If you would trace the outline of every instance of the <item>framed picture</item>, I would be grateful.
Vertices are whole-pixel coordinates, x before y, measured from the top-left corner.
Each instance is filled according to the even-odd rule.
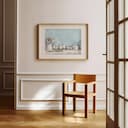
[[[88,25],[86,24],[39,24],[38,27],[38,59],[47,60],[86,60],[88,55]]]

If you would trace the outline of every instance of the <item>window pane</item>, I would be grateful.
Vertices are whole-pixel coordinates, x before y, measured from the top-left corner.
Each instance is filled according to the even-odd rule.
[[[128,62],[126,62],[125,77],[125,98],[127,98],[128,100]]]
[[[125,26],[126,27],[125,30],[125,56],[128,60],[128,21],[126,21]],[[128,7],[127,6],[127,8],[128,8]],[[127,0],[127,1],[128,1],[128,0]]]
[[[124,24],[120,24],[119,27],[119,50],[118,48],[119,52],[119,58],[124,58]]]
[[[119,7],[119,12],[118,10],[119,14],[119,20],[122,20],[124,17],[124,0],[119,0],[119,5],[118,3]]]
[[[110,94],[108,90],[107,93],[107,115],[111,116],[110,115],[110,106],[109,108],[110,104],[110,98],[109,100]]]
[[[125,0],[125,17],[128,17],[128,0]]]
[[[128,128],[128,102],[126,100],[125,105],[125,128]]]
[[[109,4],[107,7],[107,32],[109,32],[109,23],[110,25],[109,20],[109,16],[110,18],[109,13],[110,15],[109,10]]]
[[[109,70],[110,65],[109,67],[110,64],[107,64],[107,88],[111,88],[110,87],[109,83],[110,85],[109,81],[110,81],[109,77],[110,71],[109,73],[110,68]]]
[[[109,16],[110,24],[110,31],[113,31],[114,29],[114,0],[112,0],[110,3],[110,10],[109,15],[110,17]]]
[[[119,126],[120,128],[124,128],[124,115],[125,117],[124,112],[124,99],[120,98],[119,99],[119,111],[118,109],[119,117]]]
[[[114,34],[111,34],[107,36],[108,40],[107,41],[107,60],[112,61],[114,61]]]
[[[114,64],[109,64],[108,67],[108,79],[107,80],[108,84],[108,88],[111,88],[109,89],[114,90]]]
[[[109,57],[110,51],[109,46],[110,48],[110,35],[107,35],[107,59],[109,62]]]
[[[110,61],[114,61],[114,34],[111,34],[110,37],[110,42],[109,42],[110,44],[109,51],[110,49],[109,58]]]
[[[113,121],[114,119],[114,95],[111,91],[110,93],[110,98],[109,96],[110,100],[110,105],[109,103],[110,107],[110,117]]]
[[[119,94],[123,96],[124,96],[124,62],[120,62],[119,65],[119,77],[118,75],[119,79]]]

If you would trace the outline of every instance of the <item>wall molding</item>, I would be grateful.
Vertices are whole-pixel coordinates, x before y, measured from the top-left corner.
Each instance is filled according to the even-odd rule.
[[[31,99],[31,98],[25,96],[24,98],[23,94],[23,90],[25,90],[25,83],[27,86],[27,81],[29,86],[31,89],[31,83],[35,83],[34,82],[36,83],[32,85],[32,87],[36,86],[38,83],[36,82],[42,82],[42,87],[43,85],[44,87],[43,82],[49,83],[60,82],[60,85],[62,85],[61,83],[66,80],[71,80],[73,75],[72,73],[57,73],[53,72],[55,73],[43,73],[29,74],[31,73],[23,74],[17,74],[17,78],[16,95],[16,109],[19,110],[61,110],[62,108],[61,104],[62,100],[61,101],[62,97],[58,96],[57,99],[54,99],[54,98],[50,100]],[[105,110],[106,104],[105,106],[106,98],[107,97],[104,97],[100,96],[102,97],[97,97],[96,100],[97,106],[97,110]],[[98,75],[97,80],[99,88],[98,89],[102,87],[103,88],[107,87],[102,85],[104,85],[105,81],[105,74],[96,74]],[[67,109],[72,109],[72,103],[70,98],[68,99],[67,100]],[[80,99],[76,102],[80,102],[78,104],[78,109],[82,109],[81,107],[82,101],[83,103],[82,99]],[[89,108],[92,108],[91,104],[92,100],[93,99],[89,99]],[[52,85],[51,83],[52,88],[54,86],[54,84]]]
[[[5,93],[0,93],[0,96],[14,96],[13,92],[6,92],[8,93],[3,92]]]
[[[15,74],[20,75],[73,75],[75,73],[81,74],[85,74],[85,72],[67,72],[69,73],[63,72],[18,72]],[[106,74],[104,73],[90,73],[92,72],[86,74],[95,74],[99,76],[106,76]]]
[[[6,24],[5,20],[6,22],[5,16],[6,14],[5,7],[6,9],[5,4],[6,4],[5,1],[7,0],[2,0],[3,6],[2,10],[3,8],[3,24],[2,22],[3,26],[3,46],[2,44],[3,47],[2,54],[3,52],[2,57],[2,62],[5,63],[13,63],[17,61],[13,60],[8,60],[7,61],[6,56],[5,53],[6,55],[5,51],[6,47],[5,46],[6,41],[5,43],[6,36],[5,33],[6,33],[5,26],[6,28],[5,22]]]
[[[63,77],[63,76],[67,77],[71,77],[69,78],[73,77],[73,74],[75,73],[68,73],[60,72],[62,73],[54,72],[49,73],[51,72],[47,73],[37,72],[26,72],[28,73],[22,72],[20,72],[15,75],[20,76],[22,77],[23,75],[24,77],[27,76],[31,76],[29,77],[34,76],[44,76],[48,77],[55,76],[59,76]],[[96,73],[96,76],[97,80],[95,81],[100,82],[106,81],[106,74],[100,74]],[[83,74],[85,73],[81,73],[79,74]],[[92,73],[88,73],[86,74],[90,74]],[[94,74],[93,72],[92,74]]]
[[[14,72],[12,71],[3,71],[3,85],[2,83],[3,90],[13,90],[14,88],[12,87],[8,88],[10,87],[6,87],[6,80],[5,79],[7,74],[14,74]]]
[[[53,101],[59,101],[60,103],[61,99],[61,98],[52,99],[48,100],[41,100],[29,99],[28,97],[28,99],[24,97],[23,96],[23,87],[25,86],[24,83],[25,82],[43,82],[41,83],[45,82],[49,83],[53,82],[57,82],[61,83],[66,80],[68,79],[61,80],[63,79],[37,79],[23,78],[25,79],[20,79],[20,86],[18,92],[19,90],[19,94],[18,98],[19,96],[19,101],[24,102],[40,102]]]
[[[44,73],[40,72],[19,72],[15,75],[21,76],[19,75],[26,76],[31,76],[40,75],[44,76],[45,74],[45,76],[58,75],[64,75],[62,76],[69,75],[73,75],[73,73],[61,73],[53,72],[55,73],[51,72],[46,73],[48,72],[45,73],[44,71]]]
[[[8,62],[5,58],[5,0],[2,0],[3,6],[3,46],[2,44],[3,48],[3,52],[2,56],[3,62]]]
[[[16,67],[14,66],[7,66],[3,65],[2,67],[0,64],[0,68],[3,69],[3,68],[8,69],[14,69]]]

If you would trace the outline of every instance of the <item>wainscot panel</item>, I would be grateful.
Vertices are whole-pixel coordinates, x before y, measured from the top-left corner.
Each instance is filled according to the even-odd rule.
[[[23,110],[61,110],[62,106],[62,82],[66,80],[70,80],[74,77],[73,76],[72,74],[54,74],[50,73],[52,74],[18,74],[17,77],[16,96],[16,109]],[[96,104],[97,102],[97,109],[105,109],[105,99],[106,101],[105,92],[105,87],[106,89],[105,82],[106,84],[105,75],[103,74],[97,74],[97,98]],[[83,106],[83,101],[80,99],[78,99],[77,102],[77,109],[83,109],[84,105]],[[73,99],[69,98],[67,100],[67,109],[72,109],[72,100]],[[91,109],[92,99],[89,99],[89,109]],[[79,89],[81,89],[80,87]]]

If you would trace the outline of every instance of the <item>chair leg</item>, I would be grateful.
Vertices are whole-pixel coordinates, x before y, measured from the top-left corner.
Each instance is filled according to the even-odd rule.
[[[73,110],[75,113],[76,109],[76,99],[77,98],[73,97]]]
[[[87,118],[87,99],[85,97],[85,118]]]
[[[65,113],[66,105],[66,98],[64,94],[65,90],[65,86],[63,82],[62,87],[62,115],[66,114]]]
[[[96,96],[93,96],[93,113],[95,113],[96,109]],[[93,93],[96,93],[96,84],[93,84]]]
[[[62,114],[65,115],[66,103],[66,98],[63,94],[62,106]]]
[[[97,112],[96,111],[96,96],[93,96],[93,113]]]
[[[87,118],[88,110],[88,100],[87,89],[87,85],[85,85],[85,118]]]
[[[73,97],[73,110],[75,113],[76,109],[76,99],[77,98]],[[76,83],[74,83],[73,86],[73,91],[76,91]]]

